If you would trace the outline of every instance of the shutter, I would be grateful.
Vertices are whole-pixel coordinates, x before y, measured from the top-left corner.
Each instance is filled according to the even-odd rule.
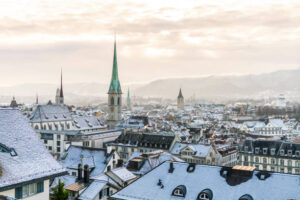
[[[41,193],[44,192],[44,182],[42,181],[40,182],[38,182],[37,185],[37,193]]]
[[[19,187],[15,188],[15,198],[18,199],[22,199],[22,187]]]

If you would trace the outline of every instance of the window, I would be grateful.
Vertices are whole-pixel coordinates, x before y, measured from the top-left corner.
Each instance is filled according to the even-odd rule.
[[[72,174],[71,172],[72,176],[77,176],[76,172],[72,172]]]
[[[60,147],[57,147],[57,152],[60,152]]]
[[[280,161],[280,165],[283,166],[284,166],[284,160],[282,158]]]
[[[115,98],[111,97],[111,102],[110,100],[112,106],[113,104],[114,106],[114,99]]]
[[[284,150],[280,150],[280,156],[284,156]]]
[[[271,164],[274,165],[275,163],[275,159],[271,159]]]
[[[247,153],[248,151],[248,146],[245,146],[244,149]]]
[[[256,147],[255,150],[255,154],[259,154],[259,149],[260,151],[259,147]]]
[[[263,163],[267,163],[267,159],[265,158],[263,158]]]
[[[42,182],[34,183],[22,186],[22,187],[15,188],[15,198],[17,199],[21,199],[34,195],[38,193],[40,193],[44,191],[44,187],[43,180]]]
[[[118,105],[121,105],[121,100],[119,96],[118,99]]]
[[[60,140],[61,138],[61,136],[59,135],[57,135],[57,140]]]
[[[180,185],[178,186],[173,190],[172,195],[175,196],[181,197],[185,197],[186,193],[186,187],[184,185]]]
[[[48,148],[51,152],[52,148],[50,145]]]
[[[292,166],[292,161],[290,160],[288,160],[288,166]]]
[[[242,196],[238,199],[241,200],[253,200],[253,197],[250,195],[246,194]]]
[[[47,144],[48,141],[46,140],[44,140],[44,144]]]
[[[296,151],[296,156],[299,157],[300,157],[300,151]]]
[[[57,141],[57,146],[60,146],[60,141]]]
[[[259,163],[259,158],[257,157],[255,157],[255,162],[258,163]]]
[[[292,154],[292,150],[288,150],[288,156],[291,156]]]
[[[201,191],[198,196],[198,200],[212,200],[213,198],[213,193],[210,189],[206,189],[202,191]]]
[[[266,155],[267,153],[267,148],[263,148],[263,154]]]

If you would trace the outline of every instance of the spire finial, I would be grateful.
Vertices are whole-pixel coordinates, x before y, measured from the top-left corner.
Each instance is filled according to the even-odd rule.
[[[60,97],[63,97],[63,87],[62,78],[63,80],[62,75],[63,77],[62,72],[62,66],[61,68],[61,80],[60,93]]]

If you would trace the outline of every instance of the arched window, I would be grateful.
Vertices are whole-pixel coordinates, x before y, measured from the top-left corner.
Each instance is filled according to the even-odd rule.
[[[252,196],[247,194],[246,194],[242,196],[238,199],[241,200],[253,200]]]
[[[180,185],[178,186],[173,190],[172,195],[175,196],[181,197],[185,197],[186,193],[186,187],[184,185]]]
[[[110,101],[111,103],[111,105],[114,105],[114,98],[112,96]]]
[[[201,191],[198,196],[198,200],[212,200],[213,196],[213,192],[209,189],[205,189]]]
[[[70,124],[67,123],[67,129],[70,129]]]
[[[45,131],[46,129],[46,125],[45,124],[43,128],[44,128]]]
[[[35,125],[35,129],[39,129],[38,125]]]
[[[50,124],[48,124],[49,130],[52,130],[52,125]]]
[[[121,100],[119,96],[118,98],[118,105],[122,104],[121,103]]]

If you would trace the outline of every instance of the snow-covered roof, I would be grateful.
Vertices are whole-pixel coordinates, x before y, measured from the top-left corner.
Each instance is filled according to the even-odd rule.
[[[261,180],[258,178],[260,171],[254,171],[252,176],[249,176],[249,179],[242,180],[239,184],[229,184],[226,179],[220,175],[223,167],[202,165],[195,165],[195,170],[191,172],[186,172],[189,164],[185,163],[174,162],[173,165],[174,169],[172,173],[169,173],[170,163],[166,162],[161,165],[126,187],[111,196],[116,199],[139,200],[151,200],[162,199],[166,200],[171,199],[197,199],[200,192],[206,189],[211,190],[214,200],[220,200],[229,199],[236,200],[246,194],[251,195],[253,199],[271,199],[275,200],[290,199],[300,199],[299,184],[299,176],[286,174],[270,173],[270,177]],[[181,185],[185,186],[186,190],[185,198],[172,196],[173,189]],[[158,184],[160,179],[161,185]]]
[[[101,128],[105,128],[106,126],[104,121],[102,117],[98,116],[73,116],[73,123],[74,121],[73,129],[76,130],[83,130],[90,129]]]
[[[111,172],[122,180],[123,182],[131,180],[136,178],[136,176],[125,168],[126,167],[119,167],[121,168],[116,168],[111,170]]]
[[[106,151],[103,149],[95,149],[83,147],[75,146],[70,146],[66,152],[65,151],[66,155],[64,153],[61,157],[60,163],[65,167],[69,169],[78,169],[78,164],[82,164],[82,166],[87,165],[85,164],[89,165],[89,168],[94,168],[90,176],[96,176],[102,173],[106,166],[107,161],[108,157],[106,157]]]
[[[65,121],[72,120],[72,117],[70,112],[69,111],[67,106],[65,105],[52,104],[49,104],[45,105],[38,105],[36,109],[35,109],[30,117],[30,122],[41,122],[60,121]]]
[[[192,156],[197,157],[206,157],[211,147],[212,146],[200,144],[188,144],[177,142],[176,142],[171,151],[172,154],[178,155],[182,149],[187,147],[191,149],[191,150],[195,152],[195,155]]]
[[[9,153],[3,152],[0,151],[0,163],[2,170],[2,176],[0,176],[0,190],[6,187],[40,178],[50,179],[46,177],[55,177],[66,173],[66,169],[64,168],[52,157],[30,125],[28,119],[23,116],[19,110],[7,108],[0,108],[0,143],[11,149],[13,148],[17,156],[13,156]]]
[[[95,198],[107,183],[108,182],[95,180],[80,194],[80,195],[78,199],[81,200],[94,200]]]

